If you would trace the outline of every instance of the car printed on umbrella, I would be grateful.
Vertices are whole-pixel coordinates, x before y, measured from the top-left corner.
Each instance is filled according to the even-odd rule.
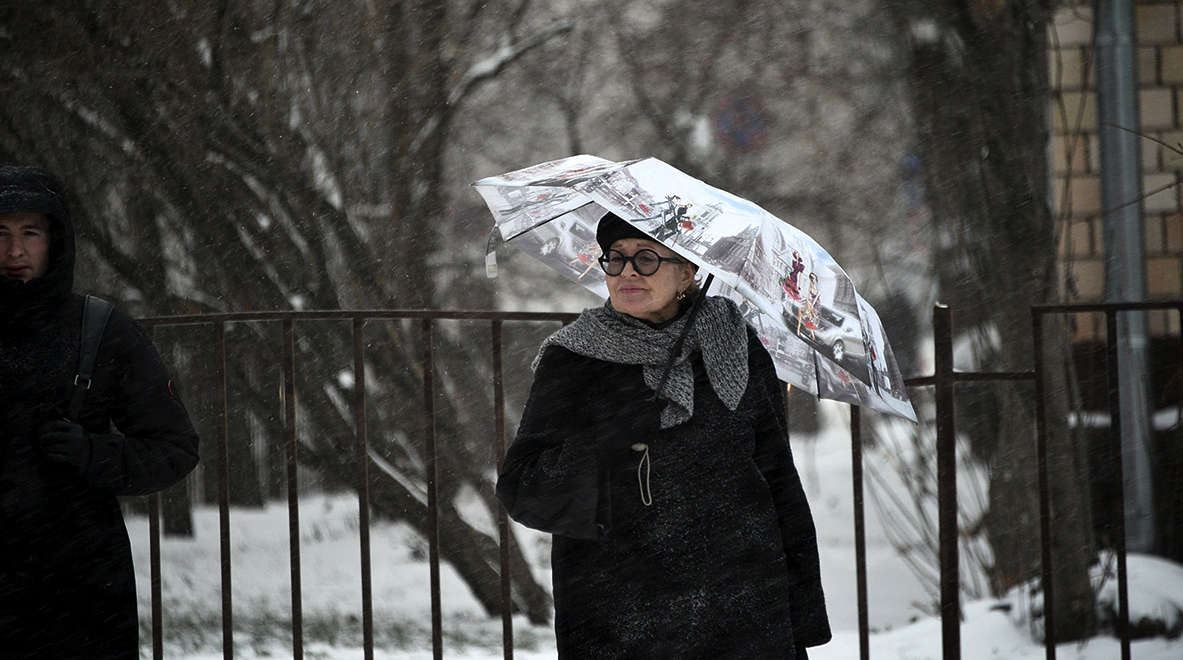
[[[511,240],[512,244],[522,250],[535,255],[546,263],[560,270],[575,268],[583,264],[591,265],[595,260],[588,261],[591,252],[590,248],[596,245],[595,231],[578,220],[573,220],[565,228],[552,223],[546,224]]]
[[[783,315],[786,325],[802,339],[818,348],[835,362],[841,363],[847,360],[860,361],[865,360],[866,352],[857,318],[820,304],[815,327],[809,328],[804,321],[804,307],[795,301],[787,301]]]

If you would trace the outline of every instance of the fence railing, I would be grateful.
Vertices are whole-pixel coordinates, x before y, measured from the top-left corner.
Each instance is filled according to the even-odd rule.
[[[1106,315],[1106,362],[1110,424],[1107,456],[1117,480],[1113,510],[1119,610],[1116,622],[1122,660],[1130,660],[1129,601],[1125,534],[1119,373],[1117,314],[1171,309],[1183,319],[1183,301],[1032,305],[1031,309],[1034,364],[1030,371],[1004,372],[956,371],[953,356],[953,329],[950,308],[937,304],[933,316],[934,374],[904,380],[911,388],[930,387],[934,390],[938,492],[940,593],[939,608],[941,619],[943,660],[960,660],[960,574],[957,519],[956,428],[954,393],[958,382],[1033,382],[1035,387],[1037,472],[1039,507],[1041,559],[1040,586],[1043,592],[1044,646],[1047,660],[1056,659],[1055,583],[1048,443],[1049,424],[1047,406],[1044,320],[1047,316],[1098,313]],[[851,407],[851,429],[855,518],[856,568],[861,660],[870,659],[863,494],[860,408]]]
[[[427,521],[431,599],[432,638],[435,658],[443,658],[438,525],[436,446],[434,419],[434,324],[439,321],[487,321],[490,326],[490,353],[493,359],[492,387],[495,404],[494,425],[500,457],[505,454],[505,431],[502,324],[510,321],[569,323],[577,315],[560,313],[466,312],[401,310],[361,310],[240,313],[148,318],[141,321],[151,330],[174,326],[208,326],[214,329],[214,374],[217,404],[216,443],[221,569],[223,656],[228,660],[234,657],[229,475],[226,330],[227,324],[277,322],[283,325],[282,367],[289,530],[293,659],[304,658],[299,520],[298,447],[296,416],[296,323],[327,321],[351,321],[354,375],[352,411],[355,422],[361,580],[361,620],[364,658],[372,660],[374,645],[372,581],[370,542],[367,405],[365,324],[369,321],[420,321],[424,419],[423,446],[426,463]],[[153,658],[164,658],[161,570],[160,494],[148,498]],[[499,512],[503,643],[506,658],[513,658],[512,602],[510,597],[509,526],[504,510]]]
[[[360,542],[362,631],[364,658],[373,659],[374,643],[370,540],[365,327],[367,321],[420,321],[424,419],[423,448],[425,459],[433,657],[443,658],[434,397],[433,331],[437,321],[488,321],[494,407],[494,426],[499,462],[506,452],[505,384],[503,370],[503,324],[508,321],[568,323],[575,314],[390,310],[239,313],[149,318],[142,321],[151,329],[170,326],[200,325],[213,326],[218,413],[216,438],[222,594],[223,657],[234,658],[226,367],[226,325],[241,322],[277,322],[283,325],[283,394],[289,529],[293,659],[303,659],[303,647],[296,399],[296,323],[349,320],[352,324],[354,379],[352,410],[355,420]],[[955,388],[958,383],[1007,381],[1035,383],[1037,403],[1037,459],[1047,659],[1055,659],[1051,529],[1042,327],[1045,315],[1100,312],[1107,316],[1110,380],[1111,445],[1119,479],[1122,474],[1116,368],[1117,313],[1171,308],[1183,316],[1183,300],[1164,303],[1131,303],[1038,306],[1031,308],[1035,358],[1033,370],[1013,372],[957,372],[953,359],[953,329],[950,309],[939,305],[934,309],[934,374],[905,380],[907,387],[933,389],[937,457],[941,628],[944,660],[960,660],[960,592],[957,511]],[[862,446],[862,411],[851,407],[851,425],[857,597],[861,660],[870,659]],[[149,497],[153,658],[163,659],[160,533],[160,495]],[[500,541],[501,606],[504,658],[513,658],[513,626],[509,561],[510,525],[504,511],[499,508],[497,522]],[[1126,556],[1121,502],[1116,506],[1119,613],[1119,631],[1123,660],[1130,658]]]
[[[1122,417],[1119,347],[1123,338],[1119,335],[1118,315],[1124,313],[1139,313],[1156,310],[1173,310],[1179,319],[1183,322],[1183,301],[1044,305],[1032,307],[1032,318],[1035,358],[1037,418],[1037,439],[1042,547],[1042,582],[1044,593],[1045,646],[1048,660],[1054,660],[1056,639],[1053,568],[1054,558],[1050,545],[1052,518],[1050,508],[1048,453],[1047,441],[1049,420],[1047,415],[1044,370],[1044,320],[1045,316],[1090,313],[1103,313],[1106,319],[1106,363],[1108,397],[1109,433],[1107,456],[1117,483],[1112,490],[1115,500],[1112,505],[1114,550],[1117,566],[1118,613],[1115,624],[1120,641],[1122,660],[1131,660],[1131,650],[1125,512],[1124,473],[1122,444]]]

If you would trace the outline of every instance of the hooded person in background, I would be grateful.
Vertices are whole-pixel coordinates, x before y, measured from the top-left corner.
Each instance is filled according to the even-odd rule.
[[[0,656],[8,660],[131,659],[139,657],[136,589],[130,547],[117,496],[150,494],[179,482],[198,464],[197,435],[164,365],[142,326],[118,309],[112,312],[99,346],[91,385],[77,423],[65,418],[79,362],[84,297],[72,291],[75,261],[74,231],[62,187],[52,173],[38,168],[2,166],[0,170]]]

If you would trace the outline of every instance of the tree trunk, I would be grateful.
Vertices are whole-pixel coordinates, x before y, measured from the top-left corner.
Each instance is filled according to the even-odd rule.
[[[164,536],[190,538],[194,536],[194,526],[192,512],[192,505],[187,480],[182,482],[160,493],[161,503],[162,530]]]
[[[1033,362],[1029,305],[1057,300],[1055,229],[1048,201],[1046,108],[1050,97],[1046,71],[1046,30],[1051,11],[1046,0],[995,2],[893,0],[901,19],[900,32],[911,37],[913,95],[938,248],[938,271],[942,300],[957,310],[960,333],[976,338],[980,368],[1013,371],[1028,369]],[[986,530],[994,553],[993,582],[996,593],[1039,577],[1041,562],[1038,495],[1035,467],[1035,415],[1029,391],[1010,384],[993,386],[995,419],[980,419],[966,430],[976,455],[990,466],[990,509]],[[1052,506],[1056,628],[1058,640],[1085,639],[1096,627],[1088,568],[1096,555],[1082,457],[1065,424],[1068,407],[1066,334],[1054,327],[1045,356],[1049,426],[1048,448]]]
[[[471,588],[475,597],[490,616],[499,615],[501,608],[499,550],[496,540],[469,526],[446,498],[442,498],[438,514],[438,529],[441,560],[449,562]],[[417,494],[408,491],[398,482],[370,466],[370,501],[375,517],[405,521],[426,538],[428,534],[426,510]],[[533,624],[543,625],[550,621],[553,606],[550,595],[534,580],[529,565],[517,544],[511,544],[510,568],[515,589],[513,596],[515,609],[524,613]],[[319,471],[332,487],[354,488],[356,481],[356,470],[351,451],[318,451],[308,447],[301,447],[302,462]]]

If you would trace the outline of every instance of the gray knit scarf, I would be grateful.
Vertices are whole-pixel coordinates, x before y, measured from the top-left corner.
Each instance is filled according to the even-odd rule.
[[[670,402],[661,413],[661,428],[665,429],[688,421],[694,412],[694,379],[690,356],[697,351],[701,352],[704,366],[713,390],[731,411],[736,409],[746,389],[748,380],[747,337],[746,325],[735,302],[719,297],[706,297],[701,300],[702,305],[675,361],[661,395]],[[613,363],[642,365],[645,383],[651,390],[656,390],[674,345],[689,316],[689,310],[668,326],[657,328],[614,309],[609,300],[603,307],[586,309],[575,322],[553,334],[544,341],[533,364],[535,368],[547,346],[559,345],[577,354]]]

